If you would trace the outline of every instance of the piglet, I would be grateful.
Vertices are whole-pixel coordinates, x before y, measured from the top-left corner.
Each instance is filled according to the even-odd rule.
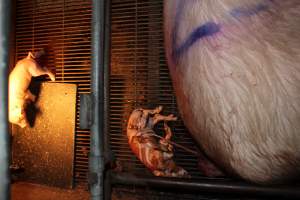
[[[36,97],[30,92],[28,88],[30,84],[32,77],[35,77],[43,75],[47,75],[50,77],[51,81],[55,81],[55,75],[51,72],[45,67],[42,67],[37,63],[36,58],[30,51],[27,57],[17,62],[16,66],[14,68],[11,72],[9,76],[9,122],[17,125],[23,128],[29,125],[27,120],[25,111],[26,107],[29,102],[34,102]],[[40,53],[35,54],[40,56]]]
[[[169,143],[172,136],[172,133],[170,128],[167,124],[168,121],[176,121],[177,119],[173,114],[166,116],[159,114],[162,109],[162,105],[154,109],[143,109],[139,108],[134,110],[131,114],[129,118],[127,128],[127,132],[128,142],[131,148],[134,153],[140,160],[155,176],[172,177],[189,177],[188,172],[181,167],[175,164],[173,157],[173,146]],[[156,124],[161,121],[164,121],[164,128],[166,135],[158,140],[157,136],[153,129]]]
[[[164,22],[166,54],[179,109],[184,122],[189,131],[210,159],[229,174],[235,175],[256,183],[266,184],[281,183],[299,177],[300,171],[300,39],[300,0],[170,0],[164,0]]]

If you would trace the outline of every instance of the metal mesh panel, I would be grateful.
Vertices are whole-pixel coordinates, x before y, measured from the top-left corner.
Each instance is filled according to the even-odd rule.
[[[56,71],[57,82],[70,83],[74,83],[78,85],[78,94],[86,93],[90,93],[90,78],[91,68],[90,64],[91,46],[91,0],[83,0],[17,0],[16,5],[16,60],[24,58],[30,50],[36,52],[44,48],[47,53],[47,58],[43,64],[51,69]],[[75,162],[74,166],[75,182],[85,182],[87,174],[88,166],[89,136],[89,130],[79,130],[79,98],[77,98],[77,104],[75,142]],[[66,109],[69,107],[66,104]]]
[[[153,108],[159,105],[164,105],[163,113],[166,114],[172,113],[179,116],[173,91],[172,84],[170,79],[165,57],[163,41],[163,0],[112,0],[111,11],[111,65],[110,88],[110,143],[118,163],[124,171],[136,173],[148,173],[141,162],[137,159],[131,151],[127,141],[126,130],[127,120],[132,110],[138,107],[149,108]],[[189,172],[194,177],[198,177],[202,175],[198,169],[196,157],[176,147],[175,152],[175,161]],[[174,135],[172,141],[195,150],[196,148],[192,139],[188,134],[181,120],[171,124]],[[159,124],[157,131],[162,133],[162,124]]]

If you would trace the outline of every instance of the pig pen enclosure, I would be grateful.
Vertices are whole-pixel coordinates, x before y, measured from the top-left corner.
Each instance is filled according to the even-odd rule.
[[[38,52],[44,48],[45,54],[42,63],[54,71],[56,75],[55,83],[43,83],[40,87],[39,109],[42,114],[36,114],[36,127],[22,129],[12,126],[11,132],[13,132],[12,147],[13,185],[19,182],[31,183],[72,190],[76,192],[79,188],[91,192],[90,199],[225,199],[239,199],[243,197],[252,197],[256,199],[277,198],[299,198],[300,194],[297,185],[263,187],[251,184],[228,177],[208,178],[201,173],[197,156],[175,145],[174,161],[190,173],[191,178],[156,178],[138,159],[131,151],[126,134],[127,123],[131,112],[136,108],[154,108],[160,105],[164,107],[163,114],[175,114],[180,119],[169,124],[173,133],[172,142],[196,152],[200,151],[180,118],[165,57],[163,33],[163,0],[93,0],[14,0],[11,6],[13,15],[10,49],[11,56],[10,63],[11,69],[17,61],[27,56],[28,51]],[[90,107],[83,104],[82,99],[96,98]],[[161,135],[164,129],[161,122],[155,130]],[[33,83],[49,81],[45,78],[34,78]],[[70,198],[84,199],[88,197],[81,192],[79,196]],[[22,192],[15,192],[19,189],[15,187],[12,191],[22,195]],[[90,122],[93,118],[95,121],[90,128]],[[84,128],[80,124],[87,124]],[[101,170],[99,174],[94,171]],[[94,166],[95,162],[100,166]]]

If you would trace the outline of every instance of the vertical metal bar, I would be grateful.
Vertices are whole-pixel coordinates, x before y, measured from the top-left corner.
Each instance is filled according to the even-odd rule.
[[[103,195],[104,188],[103,180],[104,170],[104,165],[103,140],[104,136],[103,132],[104,130],[103,126],[104,98],[104,41],[105,5],[105,0],[93,0],[92,17],[92,72],[91,83],[92,81],[91,90],[92,99],[93,107],[92,121],[91,132],[90,151],[89,160],[89,175],[90,195],[90,199],[95,200],[104,200],[104,193]]]
[[[0,0],[0,199],[5,200],[10,199],[10,179],[9,172],[10,152],[10,148],[8,126],[8,81],[9,54],[9,40],[11,12],[11,0]]]
[[[110,94],[109,90],[110,67],[110,44],[111,40],[110,36],[111,30],[111,20],[110,16],[111,4],[111,0],[106,0],[105,9],[105,27],[104,48],[104,146],[105,166],[109,166],[112,161],[112,152],[110,146],[109,122],[109,94]],[[110,200],[111,198],[111,182],[109,177],[110,177],[109,173],[105,170],[104,183],[104,199],[106,200]]]

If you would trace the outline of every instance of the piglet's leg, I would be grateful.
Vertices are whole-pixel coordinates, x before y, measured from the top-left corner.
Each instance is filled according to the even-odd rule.
[[[164,125],[165,134],[166,134],[164,138],[160,139],[160,141],[159,141],[161,145],[161,147],[167,149],[168,151],[173,152],[173,147],[169,142],[172,136],[173,135],[171,130],[169,126],[167,124],[165,120]]]
[[[143,115],[146,117],[148,117],[149,114],[153,115],[156,114],[160,113],[162,111],[163,107],[161,106],[159,106],[154,109],[143,109]]]
[[[32,94],[28,89],[25,94],[25,100],[29,100],[33,102],[35,101],[36,97],[36,96]]]
[[[177,120],[177,116],[176,118],[173,114],[171,114],[167,116],[162,115],[158,114],[155,114],[153,118],[152,126],[153,124],[153,126],[159,122],[162,121],[175,121]]]
[[[153,128],[154,124],[151,122],[153,121],[151,117],[149,118],[149,115],[152,115],[160,113],[163,107],[161,106],[159,106],[154,109],[142,109],[143,114],[142,118],[146,121],[148,121],[147,126],[149,128]],[[149,119],[149,121],[147,120]]]
[[[164,122],[164,128],[166,135],[165,136],[165,140],[170,140],[172,136],[172,133],[170,127],[166,124],[168,123]]]
[[[51,72],[45,67],[41,67],[38,66],[34,67],[33,67],[29,69],[30,74],[34,77],[35,77],[43,75],[48,75],[52,81],[55,81],[55,75]]]

